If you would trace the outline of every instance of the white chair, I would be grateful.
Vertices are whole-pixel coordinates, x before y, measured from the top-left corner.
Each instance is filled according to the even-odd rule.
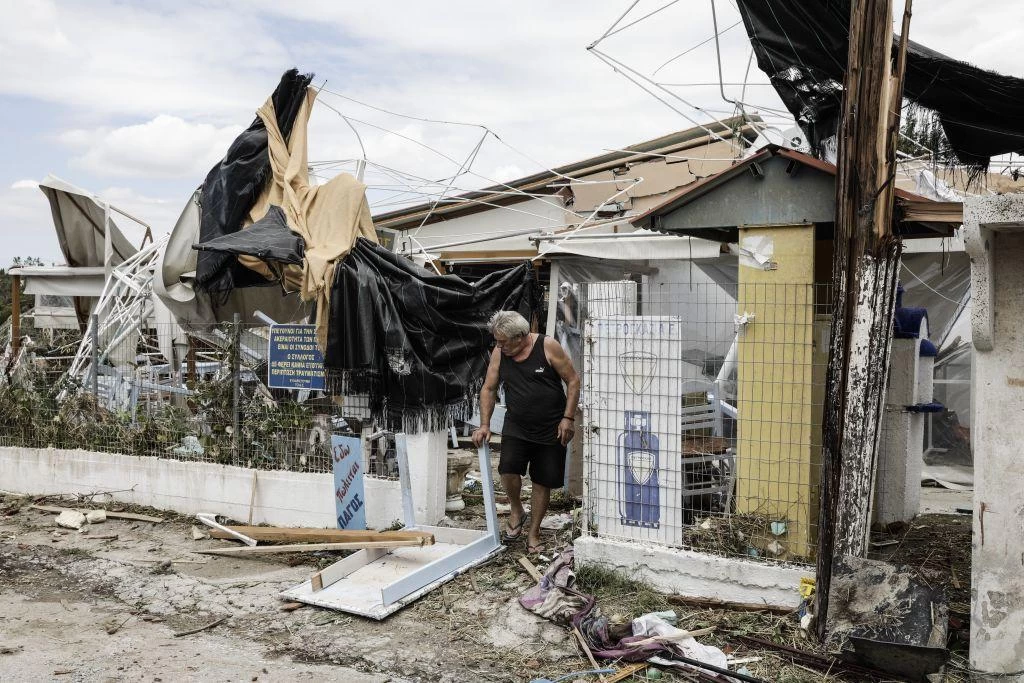
[[[701,449],[696,453],[681,453],[682,477],[682,493],[684,510],[695,510],[693,503],[698,497],[719,494],[722,498],[721,512],[728,514],[731,510],[732,494],[735,478],[735,453],[731,447],[721,452],[711,452],[716,449]],[[724,434],[724,424],[720,381],[686,380],[683,384],[685,396],[703,392],[705,400],[695,405],[684,405],[681,409],[681,429],[685,448],[688,434],[692,435],[696,432],[697,439],[691,438],[689,442],[701,443],[699,436],[703,436],[719,445]]]

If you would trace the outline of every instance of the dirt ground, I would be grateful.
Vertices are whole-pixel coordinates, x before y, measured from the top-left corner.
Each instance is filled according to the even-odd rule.
[[[247,559],[198,555],[194,550],[229,545],[227,541],[191,539],[192,520],[152,510],[166,520],[160,524],[110,519],[81,533],[54,527],[55,514],[28,508],[37,499],[0,497],[0,682],[35,680],[72,681],[289,681],[293,680],[384,681],[527,681],[592,668],[565,630],[521,609],[516,598],[533,583],[517,563],[524,549],[513,545],[496,559],[465,574],[381,622],[312,607],[283,612],[279,592],[306,579],[318,567],[337,560],[338,554],[270,555]],[[737,657],[755,657],[746,670],[768,681],[822,681],[822,673],[777,651],[760,647],[744,638],[759,638],[822,654],[799,633],[796,616],[681,607],[639,584],[594,571],[580,573],[579,588],[596,595],[606,614],[626,619],[654,610],[675,609],[683,629],[716,628],[701,641],[720,646]],[[454,520],[459,526],[484,527],[482,506],[472,505]],[[572,530],[546,531],[549,548],[570,540]],[[191,635],[174,636],[223,618],[223,623]],[[827,681],[864,680],[831,672]],[[665,673],[664,680],[697,680]],[[70,505],[73,501],[44,501]]]

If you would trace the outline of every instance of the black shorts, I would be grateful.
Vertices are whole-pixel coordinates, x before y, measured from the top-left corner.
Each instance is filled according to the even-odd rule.
[[[564,484],[564,475],[566,459],[566,447],[559,444],[539,444],[511,436],[502,436],[498,470],[499,474],[512,474],[525,475],[529,465],[529,476],[534,483],[549,488],[561,488]]]

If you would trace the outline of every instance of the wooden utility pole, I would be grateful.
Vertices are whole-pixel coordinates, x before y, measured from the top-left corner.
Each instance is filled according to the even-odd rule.
[[[866,553],[877,448],[884,404],[896,286],[899,270],[901,244],[892,229],[895,170],[895,145],[898,134],[911,0],[906,0],[900,49],[894,66],[892,62],[892,0],[863,0],[851,2],[848,66],[838,133],[833,310],[823,427],[823,469],[816,594],[818,636],[824,638],[833,561],[848,555],[862,556]]]

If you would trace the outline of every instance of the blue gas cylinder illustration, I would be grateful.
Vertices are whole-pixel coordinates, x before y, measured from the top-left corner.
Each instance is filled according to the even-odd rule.
[[[626,429],[617,437],[619,514],[622,525],[658,528],[660,524],[659,459],[659,439],[651,432],[649,411],[624,411]]]

